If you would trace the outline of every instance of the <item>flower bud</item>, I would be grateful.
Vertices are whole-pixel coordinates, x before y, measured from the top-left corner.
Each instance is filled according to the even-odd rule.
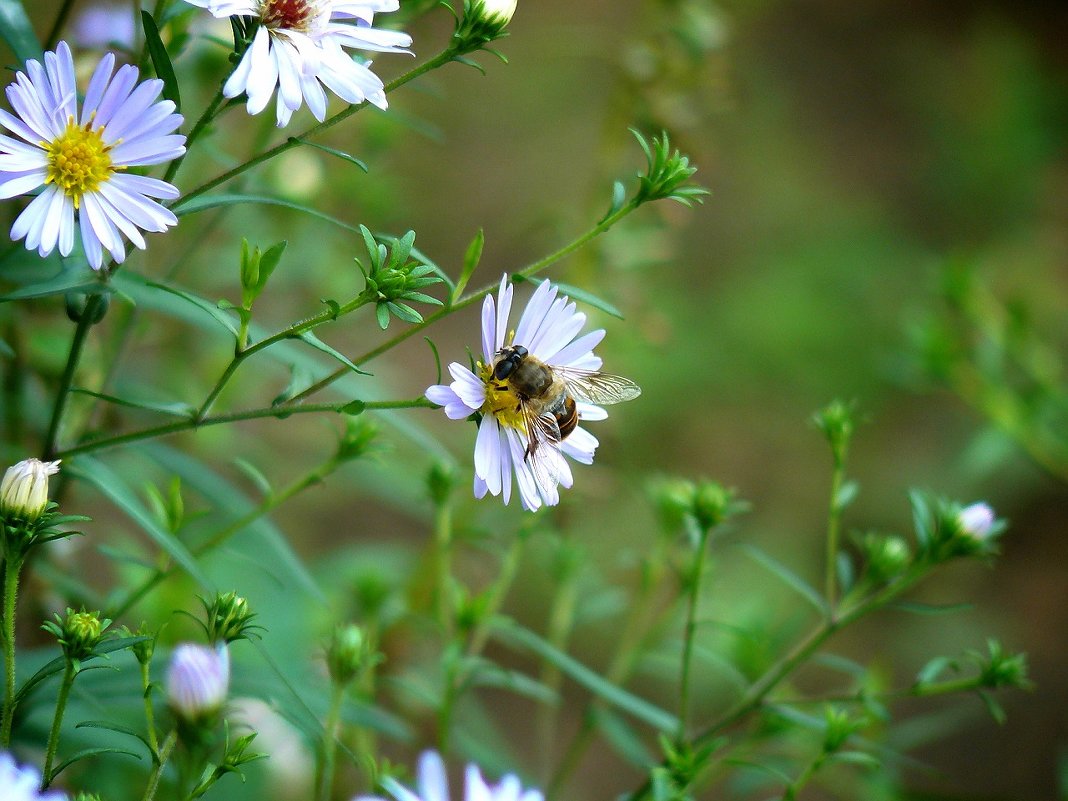
[[[71,661],[76,662],[88,659],[104,637],[104,632],[111,623],[110,619],[101,620],[98,612],[88,612],[83,609],[76,613],[68,607],[66,620],[55,614],[55,622],[49,621],[41,627],[56,636],[63,650],[64,656]]]
[[[211,716],[218,711],[227,696],[230,674],[229,651],[224,643],[214,648],[197,644],[187,643],[174,648],[167,673],[167,696],[170,707],[184,722],[195,723]]]
[[[870,575],[877,581],[884,581],[900,575],[910,561],[912,557],[908,544],[902,537],[891,535],[883,535],[869,531],[860,542],[860,546],[864,553]]]
[[[705,529],[710,529],[719,525],[731,514],[734,503],[734,493],[716,482],[702,482],[697,488],[693,503],[693,514],[700,526]]]
[[[516,9],[517,4],[516,0],[484,0],[481,4],[479,13],[484,21],[498,26],[502,28],[508,24],[512,18]]]
[[[228,643],[241,639],[248,639],[249,632],[256,627],[250,622],[255,615],[250,609],[246,600],[233,591],[225,593],[219,593],[210,604],[202,599],[207,615],[206,629],[209,641],[213,643]]]
[[[35,522],[48,508],[48,477],[57,473],[59,469],[59,461],[43,462],[35,458],[31,458],[18,463],[7,470],[0,484],[0,513],[9,520],[15,519],[27,522]]]
[[[962,533],[980,542],[985,542],[994,531],[996,520],[994,512],[990,506],[984,502],[976,502],[962,509],[958,516],[958,522]]]
[[[337,626],[327,649],[326,661],[331,678],[339,687],[348,686],[358,675],[365,663],[366,641],[361,628],[354,624]]]

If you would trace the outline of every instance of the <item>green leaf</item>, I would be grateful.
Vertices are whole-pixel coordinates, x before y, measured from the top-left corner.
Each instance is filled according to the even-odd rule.
[[[945,656],[940,656],[931,659],[921,668],[916,677],[915,683],[919,685],[924,685],[932,683],[948,670],[955,671],[959,669],[956,660]]]
[[[18,689],[15,696],[16,704],[20,703],[34,687],[52,676],[62,673],[66,667],[66,659],[63,655],[45,664]],[[122,650],[153,638],[145,636],[136,636],[134,637],[120,637],[105,640],[98,645],[90,656],[81,662],[83,663],[99,656]]]
[[[163,529],[121,477],[107,465],[91,457],[79,456],[68,471],[97,488],[100,492],[125,513],[162,549],[206,591],[212,592],[215,588],[186,547],[169,532]]]
[[[642,769],[647,769],[656,763],[656,759],[646,746],[640,735],[621,717],[611,710],[599,707],[591,708],[591,714],[594,724],[614,750],[630,763]]]
[[[354,400],[341,407],[338,411],[341,413],[352,416],[356,416],[362,414],[366,408],[366,402],[359,400]]]
[[[0,0],[0,35],[8,45],[21,65],[30,59],[42,60],[43,50],[26,13],[23,2],[19,0]]]
[[[979,691],[979,695],[986,707],[989,713],[996,723],[1002,725],[1007,721],[1007,716],[1003,708],[990,692],[983,691]]]
[[[602,222],[620,210],[626,202],[626,189],[624,184],[620,181],[615,181],[613,185],[612,197],[609,209],[605,214],[598,222]]]
[[[145,286],[171,294],[188,302],[207,313],[234,336],[238,338],[238,330],[229,314],[217,305],[186,291],[155,282],[147,282]]]
[[[838,752],[829,755],[828,760],[831,761],[854,765],[872,769],[879,769],[882,765],[882,761],[873,755],[859,751],[851,750]]]
[[[151,755],[152,749],[146,737],[133,729],[111,721],[88,720],[77,723],[75,728],[90,728],[101,729],[118,733],[123,734],[136,739],[145,745]]]
[[[775,575],[809,602],[822,616],[828,612],[824,598],[810,585],[794,573],[787,567],[756,547],[745,544],[737,546],[752,559]]]
[[[168,52],[161,39],[158,26],[150,13],[146,10],[141,10],[142,23],[146,38],[146,43],[157,77],[162,80],[164,85],[162,93],[164,98],[173,102],[177,111],[181,112],[181,101],[178,84]]]
[[[399,319],[409,323],[416,324],[423,322],[422,316],[413,308],[402,302],[387,301],[386,305],[390,312]]]
[[[389,310],[386,304],[380,303],[376,305],[376,317],[379,327],[383,330],[387,329],[389,321]]]
[[[480,227],[465,252],[461,273],[451,294],[450,305],[456,302],[462,294],[479,262],[483,251],[485,239],[483,229]]]
[[[277,267],[288,244],[288,240],[283,240],[270,247],[261,255],[259,263],[259,274],[257,284],[257,288],[262,291],[268,280]]]
[[[313,383],[314,376],[308,364],[296,363],[290,364],[290,378],[283,390],[271,401],[272,406],[277,406],[286,403]]]
[[[973,609],[975,605],[968,603],[964,603],[937,605],[911,601],[897,601],[888,605],[888,608],[915,614],[926,615],[937,615],[950,614],[962,611],[967,611]]]
[[[678,725],[677,718],[670,713],[606,680],[602,676],[586,667],[533,632],[514,623],[501,621],[493,629],[494,636],[507,645],[531,651],[606,702],[642,721],[659,731],[674,732]]]
[[[120,397],[98,392],[84,388],[74,387],[71,391],[75,393],[87,395],[114,404],[130,408],[136,408],[186,419],[192,418],[196,414],[196,409],[188,404],[180,402],[172,402],[168,403],[147,401]]]
[[[218,510],[224,510],[236,519],[244,516],[258,506],[224,477],[202,462],[159,442],[142,443],[143,452],[167,470],[180,476],[184,485],[194,489],[210,502]],[[294,552],[281,531],[268,518],[264,517],[250,523],[245,529],[259,540],[255,552],[260,558],[269,560],[271,564],[285,568],[292,578],[292,582],[318,601],[324,601],[324,596],[317,582],[300,559]]]
[[[353,164],[365,173],[369,173],[369,169],[365,162],[347,153],[320,143],[303,139],[298,137],[291,137],[288,141],[297,143],[320,150]]]
[[[69,766],[88,757],[109,753],[120,754],[132,757],[141,761],[141,756],[133,752],[127,750],[114,747],[94,747],[80,751],[64,761],[54,768],[51,775],[53,779]]]
[[[358,374],[363,375],[372,375],[362,370],[357,366],[343,354],[320,340],[310,330],[298,335],[298,338],[320,351],[329,355],[342,363]]]
[[[247,460],[242,458],[235,458],[233,463],[256,487],[264,497],[271,497],[274,493],[269,480],[260,469]]]
[[[211,209],[246,204],[271,205],[292,209],[327,222],[348,231],[359,232],[357,227],[305,205],[282,199],[269,196],[245,194],[224,194],[222,195],[202,195],[185,202],[180,197],[171,208],[177,216],[183,216]]]
[[[555,285],[559,288],[561,292],[567,295],[573,300],[583,302],[608,314],[619,319],[623,319],[623,315],[621,311],[613,305],[606,301],[580,288],[567,284],[557,282]],[[533,283],[540,284],[542,281],[534,279]]]
[[[107,285],[103,283],[97,274],[91,270],[65,270],[45,281],[27,285],[12,291],[0,297],[0,302],[34,299],[66,294],[70,292],[103,293],[114,291]]]

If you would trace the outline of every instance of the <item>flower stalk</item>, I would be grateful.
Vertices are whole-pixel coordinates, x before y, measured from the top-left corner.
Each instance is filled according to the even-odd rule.
[[[42,776],[42,791],[48,788],[53,778],[52,766],[58,747],[61,726],[70,692],[78,671],[74,661],[68,658],[58,695],[54,716],[46,748],[46,753]]]
[[[3,638],[5,661],[5,689],[0,732],[0,748],[7,749],[10,745],[15,702],[16,668],[15,623],[18,585],[22,559],[9,553],[4,560],[3,617]]]

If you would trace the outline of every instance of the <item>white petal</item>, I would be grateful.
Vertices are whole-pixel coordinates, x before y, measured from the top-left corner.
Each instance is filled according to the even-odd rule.
[[[521,784],[517,776],[513,774],[508,774],[503,777],[495,790],[491,794],[494,801],[519,801],[521,789]]]
[[[476,411],[484,404],[486,397],[484,384],[472,372],[462,365],[454,362],[449,365],[449,371],[455,380],[451,386],[457,397],[469,406],[472,411]]]
[[[585,464],[592,464],[595,451],[599,443],[595,436],[578,426],[560,445],[561,451],[568,456],[578,462]]]
[[[576,404],[579,419],[585,421],[598,421],[606,419],[609,413],[602,407],[586,402],[580,401]]]
[[[8,199],[31,191],[44,184],[47,174],[43,171],[24,174],[14,174],[0,178],[0,199]]]
[[[493,352],[494,353],[502,347],[507,333],[508,321],[512,301],[513,287],[508,281],[507,275],[503,275],[498,296],[497,320]]]
[[[477,766],[473,764],[468,764],[465,771],[465,782],[464,801],[493,801],[490,791],[483,778]]]
[[[97,113],[92,124],[97,127],[102,126],[106,127],[116,113],[122,109],[123,105],[133,89],[139,76],[137,68],[131,65],[123,65],[117,72],[105,91],[97,109]]]
[[[556,297],[557,289],[546,279],[538,287],[530,298],[517,326],[515,343],[529,347],[528,343],[532,342],[538,334],[543,320]]]
[[[92,118],[96,111],[114,69],[115,58],[113,53],[107,52],[94,72],[87,89],[83,105],[80,122],[83,126]]]
[[[488,365],[492,363],[495,352],[494,340],[495,334],[495,308],[492,294],[485,296],[482,308],[482,318],[481,323],[483,358],[484,364]]]
[[[86,255],[88,262],[93,269],[98,270],[102,267],[102,246],[93,228],[86,215],[82,214],[79,217],[79,224],[83,249]]]
[[[502,456],[499,445],[498,422],[492,415],[486,415],[481,421],[476,439],[474,458],[475,474],[485,480],[490,492],[494,495],[500,494],[502,487],[500,468]]]
[[[244,54],[237,67],[227,80],[224,86],[223,93],[225,97],[232,98],[237,96],[246,91],[247,82],[253,63],[253,50],[250,46]]]
[[[552,356],[551,363],[558,366],[578,366],[578,360],[591,355],[593,349],[605,337],[605,330],[597,329],[580,337],[561,349]],[[584,368],[588,370],[597,368]]]
[[[418,783],[419,795],[422,801],[450,801],[449,796],[445,767],[440,755],[433,751],[426,751],[420,756],[418,766]]]

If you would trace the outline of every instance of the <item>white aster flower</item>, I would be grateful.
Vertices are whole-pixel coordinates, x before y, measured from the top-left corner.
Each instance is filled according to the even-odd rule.
[[[30,766],[19,767],[12,756],[5,752],[0,752],[0,797],[5,801],[66,801],[67,796],[60,791],[49,791],[43,792],[39,790],[42,779],[41,773],[35,768]]]
[[[230,675],[230,660],[227,645],[221,644],[216,648],[197,644],[186,643],[174,648],[167,672],[167,693],[169,705],[184,720],[194,722],[217,711],[225,700],[228,692]]]
[[[126,64],[113,73],[116,57],[106,54],[92,75],[79,116],[73,59],[68,44],[60,41],[55,52],[46,52],[43,64],[31,59],[5,91],[15,115],[0,109],[0,124],[19,138],[0,135],[0,200],[42,189],[17,218],[10,232],[13,240],[25,239],[25,246],[45,257],[57,247],[64,257],[73,250],[76,219],[87,261],[95,269],[101,269],[104,249],[120,264],[125,258],[124,236],[140,249],[146,246],[141,231],[161,232],[178,223],[174,214],[151,198],[174,199],[180,194],[174,186],[158,179],[127,173],[127,168],[165,163],[184,153],[185,136],[172,133],[183,121],[171,101],[156,101],[164,82],[155,78],[137,84],[138,68]]]
[[[442,759],[436,752],[426,751],[419,758],[417,791],[410,790],[389,777],[383,780],[383,784],[396,801],[450,801],[446,771]],[[484,780],[478,767],[469,763],[465,773],[464,801],[542,801],[543,797],[540,791],[529,789],[524,790],[517,776],[510,774],[504,776],[496,786],[491,786]],[[352,801],[388,801],[374,796],[358,796]]]
[[[960,527],[963,533],[977,541],[982,542],[988,539],[995,532],[996,524],[996,517],[992,508],[984,502],[976,502],[962,509],[959,514],[958,519]]]
[[[479,499],[487,493],[501,495],[505,504],[509,502],[514,474],[523,506],[530,510],[559,502],[558,486],[572,486],[571,469],[565,455],[583,464],[591,464],[599,441],[580,425],[559,442],[542,442],[533,460],[528,450],[527,422],[518,410],[517,395],[492,377],[495,356],[504,345],[523,345],[531,355],[553,368],[598,371],[602,362],[592,351],[605,335],[603,328],[577,337],[587,318],[547,280],[533,294],[512,335],[508,326],[513,290],[505,275],[501,282],[496,305],[492,296],[486,296],[482,311],[482,359],[474,372],[455,361],[448,366],[454,382],[427,388],[426,398],[443,407],[449,419],[464,419],[477,412],[482,415],[474,451],[474,493]],[[578,400],[576,407],[579,421],[604,420],[608,414],[600,406]]]
[[[276,116],[278,127],[284,127],[305,101],[317,120],[323,121],[327,113],[327,88],[351,105],[368,101],[384,110],[387,106],[383,82],[370,70],[370,63],[356,62],[344,48],[386,52],[406,52],[412,38],[406,34],[372,27],[374,13],[397,10],[399,0],[186,0],[192,4],[206,9],[217,18],[236,16],[251,17],[259,21],[254,36],[237,67],[224,85],[223,95],[230,98],[247,93],[247,113],[256,115],[265,109],[277,87]]]

